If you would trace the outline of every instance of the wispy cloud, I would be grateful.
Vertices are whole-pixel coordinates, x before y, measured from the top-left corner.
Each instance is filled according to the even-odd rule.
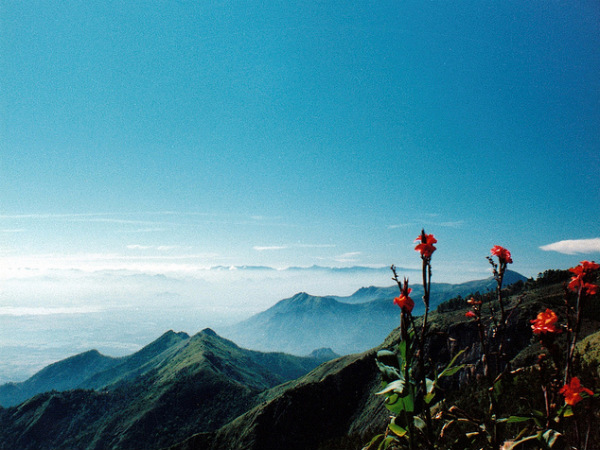
[[[185,226],[196,224],[254,226],[298,227],[298,224],[282,222],[283,216],[274,216],[227,214],[218,214],[207,212],[173,211],[147,211],[145,212],[124,212],[120,213],[112,212],[68,213],[37,213],[15,214],[0,214],[0,221],[38,221],[82,223],[93,223],[113,225],[138,225],[139,229],[133,230],[124,229],[115,231],[128,233],[157,232],[164,231],[164,227]]]
[[[59,271],[94,272],[106,270],[112,271],[117,270],[151,273],[176,273],[185,274],[208,268],[216,261],[223,258],[217,253],[156,254],[128,255],[113,253],[50,254],[17,255],[13,252],[1,256],[0,261],[0,278],[28,277],[41,275]]]
[[[132,245],[127,245],[126,248],[130,250],[146,250],[151,249],[154,247],[152,246],[146,245],[130,244]]]
[[[156,250],[162,252],[166,251],[170,251],[178,249],[182,249],[183,247],[176,245],[145,245],[135,244],[131,244],[126,246],[127,249],[132,250]],[[190,249],[192,247],[186,247],[186,249]]]
[[[21,228],[17,229],[0,229],[0,233],[21,233],[26,231],[25,229]]]
[[[600,253],[600,238],[593,238],[591,239],[564,240],[549,244],[540,247],[541,250],[548,251],[553,251],[570,255],[581,254]]]
[[[253,249],[257,251],[272,251],[283,250],[288,248],[288,246],[254,246]]]
[[[294,247],[301,248],[333,248],[337,246],[334,244],[295,244]]]
[[[359,260],[356,258],[362,254],[362,252],[357,251],[355,252],[347,252],[337,256],[333,258],[335,261],[343,263],[353,262],[357,262]]]
[[[404,223],[400,224],[396,224],[388,225],[387,229],[394,229],[403,228],[416,225],[413,223]]]
[[[43,213],[21,214],[6,214],[0,215],[0,220],[16,220],[21,221],[25,220],[48,221],[64,221],[71,222],[94,223],[122,224],[131,225],[148,225],[153,226],[167,224],[163,221],[138,219],[137,216],[143,216],[147,217],[154,215],[163,217],[172,213],[159,213],[126,214],[110,213]],[[137,218],[127,218],[133,216]]]
[[[465,220],[447,221],[418,220],[412,222],[392,224],[386,227],[391,230],[401,228],[412,227],[419,228],[425,226],[429,227],[460,228],[465,224]],[[437,216],[434,214],[427,215],[431,217]]]
[[[254,246],[253,249],[257,251],[274,250],[282,250],[296,248],[333,248],[337,245],[333,244],[288,244],[284,245],[280,245],[258,246]]]

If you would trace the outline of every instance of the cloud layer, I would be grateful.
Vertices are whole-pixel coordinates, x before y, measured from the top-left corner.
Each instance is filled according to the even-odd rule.
[[[539,248],[545,251],[553,251],[570,255],[581,254],[600,253],[600,238],[591,238],[593,239],[564,240],[542,246]]]

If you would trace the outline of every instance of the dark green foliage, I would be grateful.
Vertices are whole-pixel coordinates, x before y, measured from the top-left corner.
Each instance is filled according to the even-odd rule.
[[[459,310],[463,309],[468,306],[466,298],[465,300],[461,295],[446,301],[440,304],[437,309],[437,312],[442,313]]]

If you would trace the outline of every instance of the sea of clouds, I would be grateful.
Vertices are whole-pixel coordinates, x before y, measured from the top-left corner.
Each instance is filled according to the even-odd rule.
[[[290,297],[299,292],[307,292],[314,295],[350,295],[362,286],[388,286],[392,284],[391,273],[387,268],[354,268],[338,269],[319,267],[278,270],[266,267],[217,267],[184,274],[145,273],[123,270],[105,270],[89,272],[77,270],[53,270],[41,272],[32,271],[3,279],[0,294],[0,383],[24,380],[45,366],[64,358],[95,348],[104,354],[117,357],[132,353],[171,329],[193,334],[207,327],[217,330],[271,307],[278,301]]]

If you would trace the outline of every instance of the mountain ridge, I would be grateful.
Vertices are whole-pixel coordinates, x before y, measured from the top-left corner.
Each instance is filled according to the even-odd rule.
[[[337,354],[347,354],[361,352],[378,345],[396,327],[399,311],[392,301],[398,294],[398,286],[380,287],[370,286],[361,288],[349,296],[314,296],[304,292],[300,292],[288,298],[281,300],[271,307],[237,324],[217,330],[220,334],[237,342],[244,342],[247,347],[263,351],[279,351],[299,355],[306,355],[316,348],[329,347]],[[454,297],[474,294],[479,291],[483,293],[495,289],[497,283],[492,276],[482,280],[476,280],[458,284],[440,283],[432,283],[431,309],[435,309],[441,303]],[[416,304],[413,314],[418,315],[424,313],[424,304],[416,300],[423,295],[422,285],[414,284],[412,294]],[[507,271],[505,275],[504,286],[527,280],[524,276],[512,271]],[[378,323],[378,328],[371,327],[372,323]]]
[[[241,348],[233,342],[220,336],[211,329],[205,329],[192,336],[170,330],[144,348],[119,362],[128,370],[119,369],[118,365],[109,368],[110,376],[105,377],[108,383],[95,389],[77,387],[66,391],[51,391],[38,394],[18,405],[0,409],[0,448],[42,449],[71,448],[85,449],[120,448],[135,449],[139,448],[156,449],[173,443],[199,431],[213,431],[259,403],[259,394],[267,389],[304,375],[324,361],[327,355],[316,358],[305,358],[279,353],[268,354]],[[99,355],[95,350],[86,354]],[[136,361],[140,366],[134,367],[132,361]]]

